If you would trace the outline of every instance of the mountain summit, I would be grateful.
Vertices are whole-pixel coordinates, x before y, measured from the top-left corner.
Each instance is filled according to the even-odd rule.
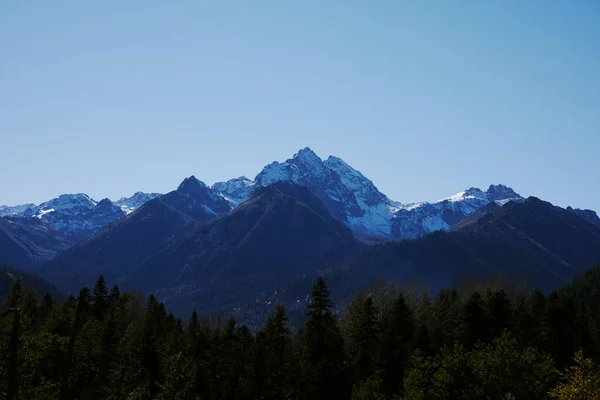
[[[244,176],[216,183],[210,187],[193,175],[183,180],[176,191],[171,192],[168,202],[187,218],[193,220],[205,218],[207,213],[214,216],[222,214],[238,206],[250,197],[257,188],[280,182],[290,183],[308,188],[325,206],[332,215],[351,229],[355,236],[398,240],[416,238],[437,230],[446,230],[481,207],[493,202],[501,205],[511,200],[522,200],[521,196],[509,187],[502,185],[490,185],[486,191],[476,188],[471,188],[433,203],[428,202],[405,204],[392,200],[380,191],[370,180],[339,157],[331,156],[324,160],[306,146],[284,162],[275,161],[267,165],[252,180]],[[67,236],[80,240],[89,237],[108,224],[123,218],[161,195],[157,193],[136,192],[132,197],[120,199],[113,203],[107,199],[99,203],[82,193],[63,195],[37,206],[29,205],[11,207],[0,206],[0,215],[13,215],[38,219]]]
[[[249,197],[255,188],[282,181],[306,187],[323,202],[331,214],[344,223],[358,236],[394,239],[416,238],[437,230],[445,230],[477,209],[491,202],[503,203],[512,200],[523,199],[515,191],[505,185],[491,185],[485,192],[477,188],[471,188],[452,196],[434,203],[426,202],[406,205],[390,199],[376,188],[372,181],[338,157],[330,156],[323,161],[311,148],[307,147],[300,150],[291,158],[283,162],[273,162],[264,167],[253,181],[243,177],[225,182],[216,183],[212,188],[235,205],[239,204]]]

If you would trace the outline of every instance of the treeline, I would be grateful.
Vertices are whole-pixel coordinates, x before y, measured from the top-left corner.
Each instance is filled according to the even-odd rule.
[[[327,283],[321,278],[314,283],[303,327],[293,332],[288,329],[285,309],[280,306],[259,331],[253,332],[231,319],[226,321],[202,319],[194,312],[186,323],[176,318],[152,295],[145,299],[138,294],[123,292],[116,286],[110,290],[101,276],[91,291],[87,287],[56,305],[50,295],[39,299],[32,291],[24,291],[18,279],[7,298],[3,310],[19,310],[18,342],[9,336],[0,337],[0,391],[5,393],[17,386],[19,399],[274,399],[404,399],[408,400],[455,399],[600,399],[600,371],[593,363],[600,358],[600,315],[597,305],[566,291],[545,295],[536,291],[526,295],[510,296],[502,290],[491,288],[465,295],[454,290],[442,291],[434,297],[403,291],[358,295],[340,315],[335,314]],[[13,332],[14,313],[7,313],[0,321],[0,331]],[[18,360],[15,370],[10,357],[16,345]]]

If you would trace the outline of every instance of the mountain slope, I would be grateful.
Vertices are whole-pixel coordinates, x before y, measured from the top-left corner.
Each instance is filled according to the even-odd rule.
[[[140,207],[147,202],[162,195],[158,193],[146,193],[138,191],[130,197],[123,197],[113,203],[119,207],[127,214],[131,213]]]
[[[316,196],[322,201],[333,216],[344,223],[358,236],[377,238],[398,239],[416,238],[437,230],[445,230],[480,207],[495,201],[500,203],[523,198],[510,188],[503,185],[491,185],[486,192],[473,188],[434,203],[425,202],[405,205],[391,200],[377,189],[373,182],[338,157],[330,156],[323,161],[309,147],[299,150],[293,157],[283,162],[274,162],[266,166],[252,181],[244,177],[217,183],[212,188],[236,205],[248,198],[253,190],[258,187],[281,181],[288,182],[307,187]]]
[[[66,290],[77,290],[80,286],[89,285],[102,273],[108,279],[116,279],[129,273],[130,269],[151,253],[156,251],[169,239],[189,222],[200,222],[209,220],[230,209],[229,204],[193,176],[184,180],[176,190],[148,202],[126,217],[103,228],[100,232],[66,251],[42,267],[40,273]]]
[[[95,233],[104,226],[123,217],[125,213],[121,208],[115,205],[108,199],[97,202],[83,193],[77,194],[63,194],[56,198],[33,207],[27,209],[20,214],[24,217],[32,217],[42,221],[63,234],[74,238],[74,240],[80,240],[88,237]]]
[[[193,303],[197,309],[215,309],[241,298],[248,297],[270,285],[306,275],[313,275],[319,270],[333,267],[348,259],[362,248],[349,229],[332,217],[320,201],[305,188],[285,183],[278,183],[256,189],[251,198],[229,213],[207,223],[187,228],[188,232],[171,241],[164,249],[140,263],[123,283],[124,287],[147,291],[156,291],[175,309],[191,308]]]
[[[24,211],[30,208],[35,206],[34,204],[30,203],[26,204],[13,206],[0,205],[0,217],[15,215],[19,215],[20,214]]]
[[[536,287],[546,292],[559,288],[594,265],[600,265],[600,229],[574,213],[535,198],[531,197],[525,200],[510,202],[502,206],[495,204],[488,205],[485,210],[479,210],[447,232],[435,232],[418,239],[384,243],[373,247],[361,253],[347,265],[329,272],[326,277],[338,301],[342,302],[372,284],[383,281],[399,283],[414,282],[424,285],[433,291],[474,280],[498,279],[517,282],[530,288]],[[310,279],[300,278],[282,285],[277,285],[259,295],[260,303],[250,301],[240,303],[237,307],[247,310],[237,312],[236,318],[247,320],[268,314],[267,305],[285,304],[290,310],[310,292]],[[587,291],[597,291],[597,285],[593,283]]]
[[[480,207],[493,202],[504,203],[508,201],[523,198],[510,188],[502,185],[492,185],[485,191],[473,188],[433,203],[426,202],[406,204],[391,200],[374,185],[372,181],[338,157],[330,156],[324,161],[307,146],[283,162],[273,162],[265,167],[251,180],[243,176],[223,182],[217,182],[211,187],[212,191],[227,201],[230,207],[236,207],[248,198],[256,188],[282,181],[306,187],[323,202],[332,215],[347,226],[358,236],[371,239],[390,239],[394,240],[416,238],[437,230],[445,230]],[[23,211],[23,206],[10,207],[0,206],[0,214],[19,212],[23,216],[38,218],[61,232],[78,240],[86,239],[104,226],[123,217],[160,194],[136,192],[132,197],[120,199],[113,203],[106,199],[98,203],[84,194],[63,195],[37,206],[28,207]],[[587,213],[587,210],[573,210],[573,212]]]
[[[408,239],[417,238],[434,231],[448,229],[478,209],[491,203],[497,202],[503,204],[511,200],[522,200],[522,197],[511,189],[503,185],[492,185],[484,192],[477,188],[471,188],[465,191],[433,203],[419,203],[402,207],[392,216],[391,228],[393,237],[399,239]]]
[[[211,188],[230,202],[231,206],[236,206],[248,198],[251,194],[255,187],[255,183],[244,176],[241,177],[228,180],[229,181],[215,183]]]
[[[72,240],[38,220],[19,217],[5,217],[0,219],[0,264],[4,264],[13,265],[22,269],[31,269],[53,258],[60,252],[65,250],[74,244]]]
[[[575,209],[571,207],[567,207],[567,211],[574,213],[579,216],[585,219],[589,222],[600,228],[600,218],[595,211],[587,209]]]
[[[306,187],[323,202],[334,217],[343,222],[358,235],[384,237],[389,237],[389,217],[397,205],[378,190],[373,183],[340,159],[332,156],[324,162],[310,148],[303,148],[291,158],[282,163],[275,162],[267,166],[256,176],[255,181],[257,185],[265,185],[279,181],[287,181]]]

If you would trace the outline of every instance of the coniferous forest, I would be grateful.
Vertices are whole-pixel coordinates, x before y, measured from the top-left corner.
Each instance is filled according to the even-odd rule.
[[[391,290],[358,294],[348,306],[335,308],[325,279],[316,280],[301,328],[289,329],[285,308],[279,307],[257,332],[230,319],[203,318],[194,312],[186,322],[173,316],[158,299],[109,287],[101,276],[92,289],[82,288],[77,297],[70,296],[61,301],[24,289],[21,279],[16,280],[2,307],[0,350],[0,392],[10,399],[303,399],[600,399],[600,369],[595,365],[600,359],[599,269],[594,270],[563,289],[546,295],[538,291],[514,294],[491,285],[472,292],[446,290],[431,296],[408,290]]]

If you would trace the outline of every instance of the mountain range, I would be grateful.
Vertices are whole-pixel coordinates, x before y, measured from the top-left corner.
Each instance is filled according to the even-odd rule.
[[[502,185],[492,185],[485,191],[475,188],[471,188],[455,195],[432,203],[426,202],[407,204],[392,200],[378,190],[373,182],[339,158],[331,156],[322,161],[310,148],[304,148],[285,161],[268,164],[252,181],[244,176],[213,184],[210,189],[229,203],[231,209],[248,199],[255,188],[282,181],[306,187],[323,202],[331,214],[350,228],[356,236],[398,240],[419,237],[434,231],[447,229],[459,220],[480,207],[491,202],[504,202],[523,198],[510,188]],[[145,203],[161,195],[157,193],[137,192],[129,198],[121,198],[113,203],[108,198],[98,202],[83,194],[66,194],[38,205],[0,206],[0,216],[14,215],[39,219],[65,235],[81,240],[91,236],[101,228],[131,213]]]
[[[138,192],[131,197],[111,202],[108,198],[98,202],[83,194],[63,195],[42,204],[0,208],[5,215],[0,220],[0,262],[34,271],[67,292],[92,283],[101,273],[108,280],[125,288],[155,293],[174,310],[186,313],[193,308],[204,311],[236,311],[238,318],[249,320],[263,316],[273,305],[283,303],[291,308],[303,306],[312,278],[326,274],[338,296],[350,295],[379,280],[401,281],[416,280],[435,290],[467,280],[482,280],[498,277],[516,279],[544,290],[554,289],[600,261],[600,219],[592,210],[563,209],[533,197],[524,198],[509,187],[491,184],[486,190],[471,188],[439,201],[405,204],[389,199],[369,179],[337,157],[322,159],[307,147],[285,161],[268,164],[252,181],[244,176],[208,186],[194,176],[184,179],[178,188],[164,195]]]

